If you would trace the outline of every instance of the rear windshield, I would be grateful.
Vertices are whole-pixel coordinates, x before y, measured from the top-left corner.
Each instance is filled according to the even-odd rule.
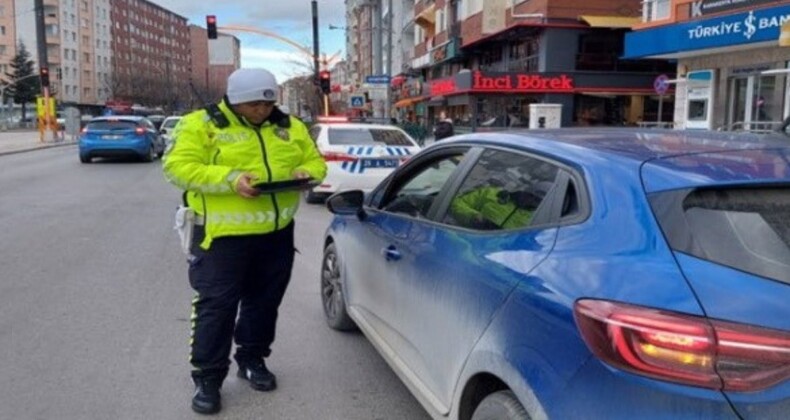
[[[406,134],[398,130],[390,129],[360,128],[328,128],[328,139],[330,144],[335,145],[349,145],[382,144],[389,146],[415,146]]]
[[[162,123],[162,128],[172,128],[176,126],[179,121],[178,119],[171,119],[169,120],[165,120],[163,124]]]
[[[725,265],[743,271],[790,284],[790,186],[778,187],[709,189],[678,191],[654,194],[651,198],[651,204],[673,249],[710,261]]]
[[[97,121],[91,122],[87,125],[87,130],[134,130],[137,126],[136,122],[126,121]]]

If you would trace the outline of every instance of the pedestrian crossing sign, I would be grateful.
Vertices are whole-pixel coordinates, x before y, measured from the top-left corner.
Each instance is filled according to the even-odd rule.
[[[365,97],[363,96],[356,95],[350,97],[350,107],[353,108],[364,108],[365,104]]]

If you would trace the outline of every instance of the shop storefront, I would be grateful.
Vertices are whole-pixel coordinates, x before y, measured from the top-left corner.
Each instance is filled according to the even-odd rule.
[[[615,75],[589,72],[541,73],[463,71],[452,77],[428,81],[428,117],[431,122],[443,114],[452,119],[460,131],[529,127],[529,104],[548,103],[561,104],[563,108],[562,126],[608,125],[612,126],[633,125],[645,119],[654,101],[653,75]],[[671,110],[665,114],[671,117]]]
[[[790,30],[790,5],[764,8],[748,8],[766,3],[747,0],[739,3],[747,7],[730,14],[706,19],[704,13],[690,11],[689,16],[696,16],[698,20],[689,20],[655,28],[640,30],[627,34],[625,54],[627,58],[674,58],[678,60],[678,74],[675,104],[675,128],[702,129],[763,130],[774,128],[790,115],[790,48],[778,46],[783,26]]]

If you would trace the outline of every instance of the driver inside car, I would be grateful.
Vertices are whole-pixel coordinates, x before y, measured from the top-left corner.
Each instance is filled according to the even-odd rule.
[[[484,186],[471,190],[456,197],[451,204],[450,211],[453,218],[463,227],[485,230],[500,230],[521,228],[527,226],[531,221],[535,210],[542,200],[534,194],[527,191],[511,191],[497,186]]]

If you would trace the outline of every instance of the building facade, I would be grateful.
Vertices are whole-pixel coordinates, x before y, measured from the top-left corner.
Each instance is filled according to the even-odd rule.
[[[606,125],[634,125],[643,121],[661,118],[672,121],[671,103],[664,104],[666,111],[658,115],[663,101],[652,87],[657,76],[668,73],[674,77],[674,68],[664,60],[625,60],[621,58],[625,34],[639,21],[640,0],[590,0],[583,3],[570,0],[525,1],[495,0],[420,0],[414,5],[415,45],[411,74],[394,81],[399,117],[403,119],[425,119],[430,123],[443,114],[453,119],[460,131],[529,126],[529,105],[538,103],[562,105],[561,126]]]
[[[191,56],[190,51],[190,34],[186,18],[145,0],[111,0],[112,38],[112,76],[109,81],[110,96],[115,100],[131,101],[144,105],[163,106],[170,110],[185,109],[189,101],[189,85]]]
[[[15,0],[0,0],[0,75],[4,76],[11,71],[9,65],[16,53],[16,44],[15,5]]]
[[[785,37],[790,40],[790,6],[787,1],[747,0],[727,2],[708,0],[651,0],[645,2],[641,22],[626,38],[625,56],[632,58],[664,58],[677,60],[677,71],[674,127],[682,129],[767,130],[775,128],[790,114],[790,47],[779,44],[784,28]]]

